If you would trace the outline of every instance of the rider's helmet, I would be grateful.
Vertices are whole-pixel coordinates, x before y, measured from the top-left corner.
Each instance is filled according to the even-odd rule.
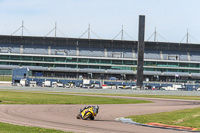
[[[97,109],[99,109],[99,106],[97,105],[94,107]]]
[[[96,113],[97,115],[99,108],[99,106],[97,105],[95,106],[94,106],[93,110],[94,108],[94,113]]]

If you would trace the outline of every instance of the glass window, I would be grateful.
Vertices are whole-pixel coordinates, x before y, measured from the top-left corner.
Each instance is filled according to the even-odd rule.
[[[9,63],[7,62],[0,62],[0,65],[9,65]]]
[[[66,58],[66,62],[77,62],[77,58]]]
[[[55,61],[58,62],[66,62],[66,58],[55,58]]]
[[[54,58],[52,57],[44,57],[44,61],[50,62],[54,62]]]
[[[110,69],[111,69],[111,66],[100,66],[101,69],[107,69],[105,70]]]
[[[154,68],[144,68],[144,71],[155,71]]]
[[[178,66],[183,67],[189,67],[189,64],[187,63],[180,63],[180,65]]]
[[[11,60],[20,60],[20,56],[11,56]]]
[[[78,68],[88,68],[88,66],[86,65],[78,65]]]
[[[99,69],[99,66],[88,66],[90,67],[88,68]]]
[[[89,59],[89,63],[99,63],[99,59]]]
[[[52,67],[65,67],[65,65],[63,64],[56,64]]]
[[[71,68],[77,68],[77,66],[75,65],[66,65],[66,67]]]
[[[149,66],[156,66],[156,62],[144,62],[144,65]]]
[[[189,63],[190,67],[198,68],[199,66],[199,64],[190,64]]]
[[[131,61],[128,61],[124,60],[123,63],[124,61],[124,65],[135,65],[135,62]]]
[[[117,64],[122,65],[122,60],[114,60],[113,59],[112,64]]]
[[[104,64],[111,64],[111,60],[103,60],[102,58],[101,63]]]
[[[43,61],[43,57],[33,57],[33,61]]]
[[[167,65],[167,63],[165,62],[157,62],[157,66],[164,67],[168,66]]]
[[[28,61],[32,61],[33,58],[29,56],[22,56],[21,59],[24,60]]]
[[[178,63],[172,62],[168,62],[168,66],[171,67],[178,67]]]
[[[20,65],[20,63],[16,62],[10,62],[10,65]]]
[[[83,63],[88,63],[88,60],[90,59],[78,59],[78,62]]]
[[[1,59],[5,60],[9,60],[9,56],[5,55],[1,55],[0,58]]]

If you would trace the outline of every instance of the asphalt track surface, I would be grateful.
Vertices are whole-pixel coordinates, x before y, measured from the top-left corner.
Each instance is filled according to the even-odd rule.
[[[151,114],[153,113],[171,111],[183,109],[190,108],[200,107],[200,101],[186,100],[156,99],[158,98],[137,98],[129,97],[111,96],[111,97],[126,98],[135,99],[148,100],[156,103],[134,104],[119,104],[103,105],[99,105],[100,109],[98,114],[94,121],[90,120],[84,120],[76,119],[76,116],[80,108],[82,108],[86,105],[0,105],[0,121],[2,122],[20,125],[31,126],[35,126],[40,127],[49,128],[80,133],[162,133],[186,133],[186,131],[178,131],[165,129],[153,128],[135,125],[125,124],[114,120],[117,118],[133,115]],[[102,96],[104,97],[108,97],[110,96]]]

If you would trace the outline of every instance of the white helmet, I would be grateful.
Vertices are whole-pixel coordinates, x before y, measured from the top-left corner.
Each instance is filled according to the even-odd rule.
[[[97,104],[94,108],[94,111],[97,115],[99,108],[99,106]]]
[[[99,109],[99,106],[97,105],[94,107],[97,109]]]

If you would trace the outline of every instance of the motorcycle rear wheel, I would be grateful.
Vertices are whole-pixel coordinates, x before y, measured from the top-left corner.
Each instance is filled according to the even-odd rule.
[[[94,116],[92,114],[90,117],[91,120],[94,120]]]

